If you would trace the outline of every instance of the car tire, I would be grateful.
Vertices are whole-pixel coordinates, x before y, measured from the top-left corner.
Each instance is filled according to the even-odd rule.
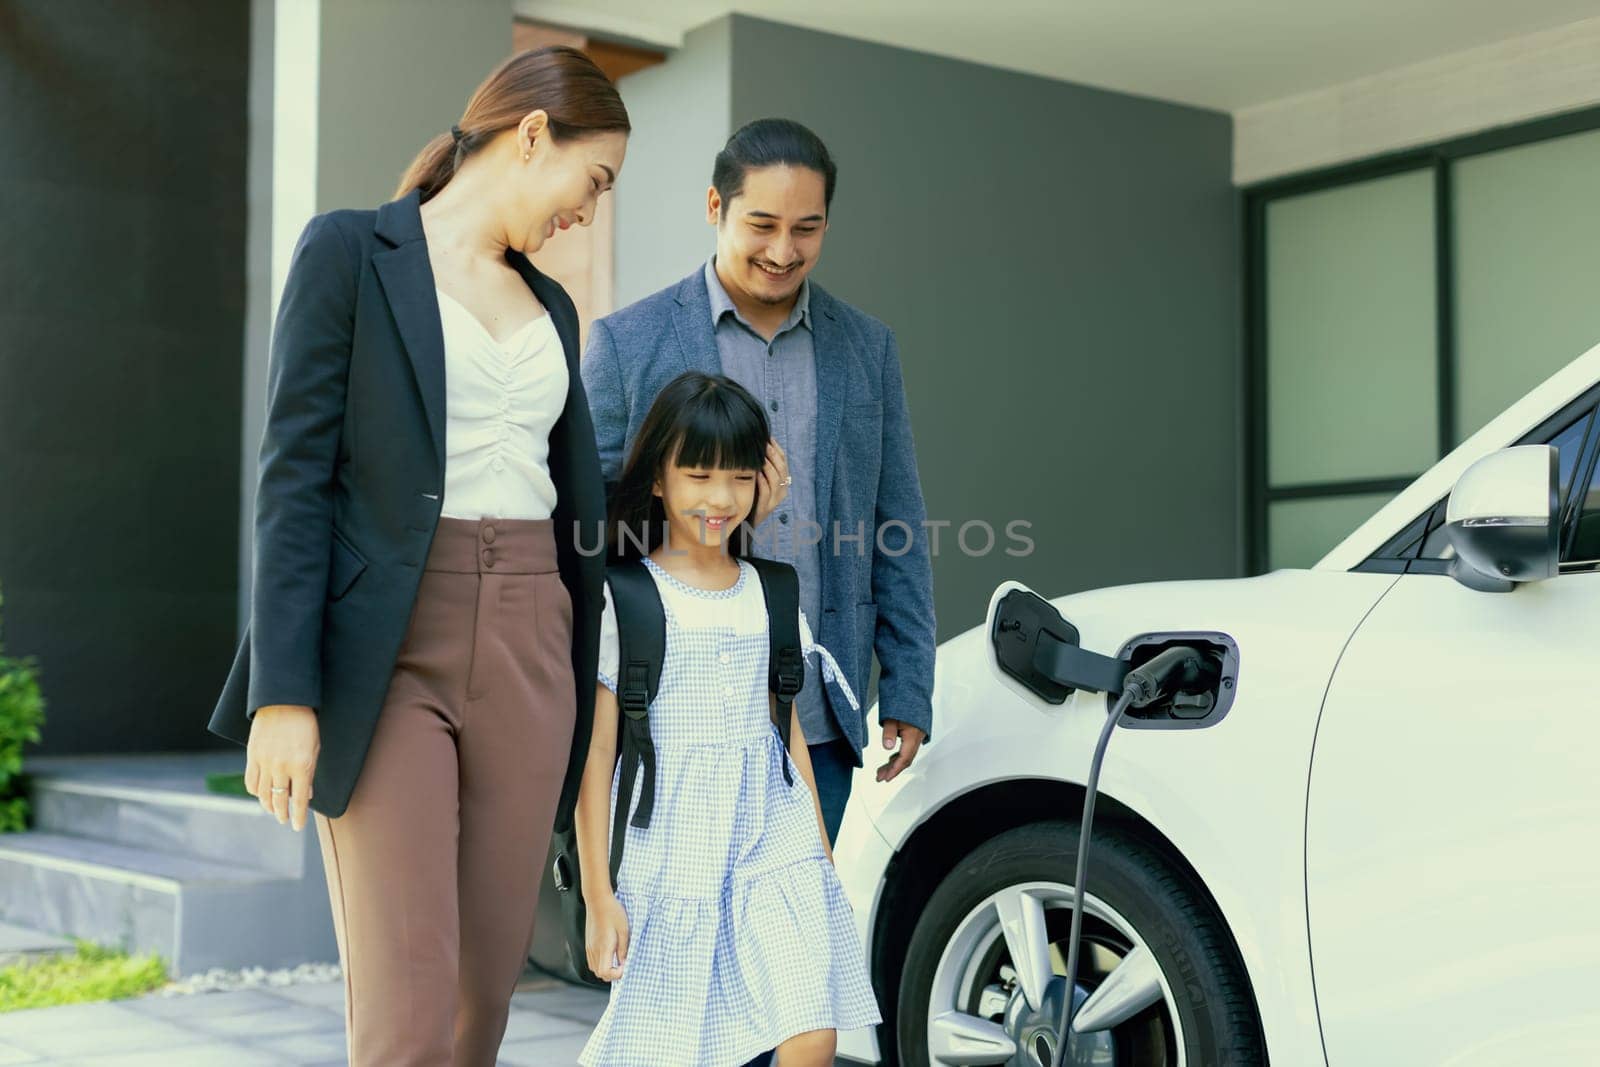
[[[1219,914],[1199,884],[1155,849],[1125,831],[1110,827],[1093,832],[1088,880],[1088,892],[1130,925],[1158,963],[1167,990],[1160,1005],[1149,1010],[1176,1013],[1178,1026],[1166,1025],[1167,1041],[1184,1046],[1186,1063],[1211,1067],[1242,1067],[1267,1063],[1257,1009],[1239,956]],[[895,1033],[898,1062],[906,1067],[929,1067],[929,1015],[936,970],[958,929],[988,899],[1012,886],[1043,882],[1070,888],[1074,879],[1079,826],[1062,822],[1040,822],[1009,830],[966,855],[933,893],[912,935],[898,992]],[[1068,903],[1064,916],[1051,912],[1049,935],[1064,956],[1066,936],[1056,934],[1072,912]],[[1080,986],[1091,978],[1080,964]]]

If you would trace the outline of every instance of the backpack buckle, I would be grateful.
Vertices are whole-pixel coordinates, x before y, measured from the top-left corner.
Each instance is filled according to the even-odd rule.
[[[779,697],[792,697],[802,689],[804,678],[804,664],[800,649],[786,646],[778,651],[777,682],[776,692]]]
[[[648,663],[630,662],[626,668],[619,703],[624,713],[631,719],[637,720],[645,718],[648,713]]]

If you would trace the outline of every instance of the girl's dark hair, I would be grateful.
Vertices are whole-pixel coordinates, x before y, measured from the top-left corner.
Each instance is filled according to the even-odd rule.
[[[433,138],[407,168],[395,195],[397,199],[416,189],[424,203],[446,186],[460,164],[506,129],[514,129],[528,113],[541,108],[549,115],[548,131],[557,142],[604,132],[631,132],[631,123],[616,87],[587,55],[569,46],[547,46],[514,55],[493,71],[475,91],[456,127]]]
[[[723,204],[728,204],[741,193],[749,170],[778,165],[801,166],[811,169],[823,176],[825,187],[825,211],[830,209],[836,183],[837,169],[824,143],[814,132],[797,122],[779,118],[765,118],[748,123],[733,134],[715,159],[712,181]]]
[[[662,501],[652,492],[657,479],[663,479],[671,461],[680,466],[760,471],[765,462],[770,427],[759,403],[747,390],[728,377],[691,371],[678,376],[664,387],[647,413],[619,479],[608,525],[609,557],[615,561],[643,555],[664,542],[667,520]],[[747,515],[735,530],[724,534],[730,556],[746,556],[752,532]]]

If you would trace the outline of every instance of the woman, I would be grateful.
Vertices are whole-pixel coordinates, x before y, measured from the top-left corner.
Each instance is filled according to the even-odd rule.
[[[457,125],[428,144],[404,175],[397,199],[373,212],[339,211],[311,220],[296,251],[276,320],[257,498],[251,623],[210,728],[247,746],[246,786],[278,820],[303,828],[308,807],[315,812],[346,983],[346,1017],[351,1064],[493,1064],[531,938],[540,873],[560,797],[574,798],[590,732],[604,560],[588,550],[604,521],[603,486],[578,364],[576,311],[566,293],[525,258],[558,230],[588,223],[621,167],[630,123],[614,85],[579,51],[550,47],[512,57],[478,88]]]

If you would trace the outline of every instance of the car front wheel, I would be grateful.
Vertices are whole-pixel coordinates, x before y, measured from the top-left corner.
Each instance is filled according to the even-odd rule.
[[[1072,906],[1078,826],[1045,821],[1009,830],[965,856],[934,892],[913,934],[897,998],[896,1037],[900,1063],[912,1067],[1000,1064],[1012,1067],[1049,1067],[1059,1038],[1058,1021],[1066,990],[1064,974]],[[1240,1067],[1266,1063],[1259,1021],[1241,961],[1213,905],[1193,879],[1139,839],[1112,827],[1093,833],[1075,1001],[1079,1006],[1064,1064],[1127,1067]]]

